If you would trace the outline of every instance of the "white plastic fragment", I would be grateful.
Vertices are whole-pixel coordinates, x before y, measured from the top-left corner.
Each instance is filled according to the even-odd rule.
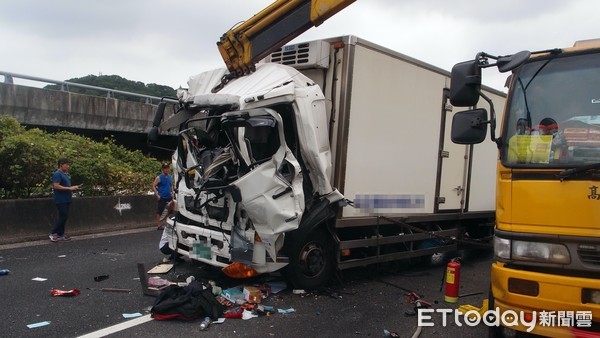
[[[35,328],[48,325],[50,324],[50,321],[43,321],[45,322],[41,322],[30,324],[28,324],[27,327],[31,329],[31,328]]]
[[[259,316],[254,314],[250,311],[246,310],[244,310],[242,314],[242,318],[243,320],[247,320],[258,317]]]

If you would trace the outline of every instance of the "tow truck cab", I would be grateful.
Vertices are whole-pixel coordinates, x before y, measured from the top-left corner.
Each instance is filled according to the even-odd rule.
[[[573,335],[579,330],[600,332],[600,212],[600,91],[600,39],[576,43],[572,48],[555,49],[532,53],[522,52],[512,56],[496,57],[481,53],[474,60],[456,65],[451,77],[456,101],[462,106],[474,106],[479,96],[478,89],[482,68],[496,65],[502,71],[512,71],[500,136],[491,138],[497,143],[499,151],[496,185],[496,225],[494,244],[497,261],[492,265],[491,278],[490,306],[498,307],[502,313],[508,310],[533,314],[543,312],[581,314],[581,324],[573,318],[550,325],[537,325],[532,333],[556,337]],[[495,124],[493,113],[489,117],[484,108],[457,113],[454,121],[453,140],[464,144],[482,142],[486,135],[486,124]],[[524,332],[526,327],[519,325],[511,328]]]

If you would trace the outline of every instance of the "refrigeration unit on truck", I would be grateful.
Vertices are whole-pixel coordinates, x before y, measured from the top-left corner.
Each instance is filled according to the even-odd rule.
[[[512,330],[525,331],[540,335],[555,337],[584,337],[598,336],[600,332],[600,190],[600,78],[600,39],[575,42],[574,47],[553,49],[532,53],[525,51],[512,55],[499,57],[480,52],[474,60],[457,64],[452,71],[451,101],[457,106],[473,106],[478,103],[482,68],[497,66],[501,72],[511,71],[505,111],[500,133],[490,135],[500,151],[497,169],[496,229],[494,239],[496,260],[491,269],[490,308],[498,308],[502,316],[507,313],[522,314],[529,322],[537,317],[537,324],[533,330],[521,324],[507,328],[491,328],[491,336],[499,336]],[[488,115],[484,108],[455,113],[452,134],[453,141],[463,144],[477,144],[486,138],[486,124],[496,125],[494,114]]]
[[[161,123],[165,104],[160,104],[154,124],[162,129],[179,128],[179,139],[173,162],[176,185],[177,213],[168,223],[170,246],[185,256],[223,269],[229,276],[246,277],[284,268],[290,281],[297,287],[314,288],[328,281],[336,270],[428,255],[453,250],[466,231],[473,239],[491,235],[494,215],[494,169],[497,155],[494,144],[456,145],[450,141],[450,124],[454,110],[448,101],[450,76],[448,72],[353,36],[345,36],[285,46],[267,56],[252,73],[225,81],[227,69],[209,71],[190,77],[189,88],[179,91],[178,112]],[[488,88],[486,92],[499,107],[504,104],[504,94]],[[150,134],[155,138],[159,131],[156,126]]]

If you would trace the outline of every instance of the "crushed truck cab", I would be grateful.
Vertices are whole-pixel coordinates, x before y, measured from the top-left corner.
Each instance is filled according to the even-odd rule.
[[[287,233],[297,230],[303,220],[326,219],[334,216],[343,198],[331,185],[329,178],[332,164],[328,140],[327,117],[324,97],[319,87],[295,69],[272,63],[259,65],[253,75],[235,79],[217,93],[210,92],[219,82],[224,72],[220,69],[203,73],[191,78],[188,90],[179,91],[180,100],[189,105],[188,111],[200,111],[204,117],[188,120],[180,133],[178,148],[173,157],[178,205],[177,217],[169,221],[171,247],[196,260],[223,267],[235,262],[245,265],[246,274],[271,272],[279,269],[289,263],[289,257],[282,255]],[[323,206],[316,215],[313,208],[306,210],[306,203]],[[319,267],[311,267],[319,273]]]

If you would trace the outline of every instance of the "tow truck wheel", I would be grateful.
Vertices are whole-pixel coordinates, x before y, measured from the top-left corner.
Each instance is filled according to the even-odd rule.
[[[319,229],[310,233],[304,241],[296,245],[290,256],[290,263],[287,269],[287,277],[292,285],[297,288],[306,289],[313,289],[324,285],[331,277],[334,271],[334,261],[333,248],[334,244],[330,234],[323,229]]]
[[[489,326],[488,329],[488,337],[491,338],[502,338],[506,336],[503,333],[503,329],[500,325],[499,327],[493,326]],[[490,285],[488,296],[488,309],[492,310],[495,308],[494,299],[491,287]]]

